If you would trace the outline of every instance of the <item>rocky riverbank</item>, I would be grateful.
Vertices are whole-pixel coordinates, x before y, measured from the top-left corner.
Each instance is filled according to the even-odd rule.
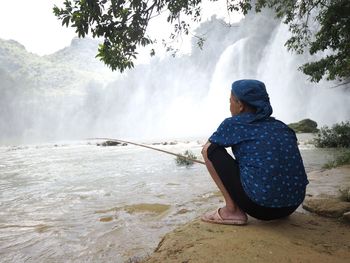
[[[303,207],[314,213],[309,213],[301,208],[287,219],[265,222],[250,218],[248,226],[228,226],[204,223],[197,219],[165,235],[154,252],[145,262],[225,262],[348,262],[350,255],[350,224],[343,216],[344,212],[349,211],[349,202],[339,200],[339,188],[350,187],[350,166],[345,166],[333,169],[308,173],[310,183],[307,190],[307,197]],[[338,203],[335,207],[334,202]]]

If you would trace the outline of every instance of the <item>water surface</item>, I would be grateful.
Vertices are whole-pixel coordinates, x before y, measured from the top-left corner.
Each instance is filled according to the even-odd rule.
[[[173,156],[134,146],[102,147],[84,141],[64,143],[0,147],[0,256],[2,262],[122,262],[132,257],[142,257],[151,252],[165,233],[182,224],[198,216],[219,203],[221,199],[216,188],[210,179],[204,165],[196,164],[190,167],[178,167]],[[307,171],[317,169],[333,155],[332,151],[316,149],[305,142],[309,140],[309,136],[300,135],[300,147]],[[174,152],[182,152],[190,150],[200,157],[201,146],[204,140],[199,141],[181,142],[175,145],[157,145],[156,147]]]

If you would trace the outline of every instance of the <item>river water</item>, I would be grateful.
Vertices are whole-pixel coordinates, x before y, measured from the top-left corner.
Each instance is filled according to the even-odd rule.
[[[94,142],[78,141],[80,142],[65,142],[35,145],[9,146],[0,146],[0,262],[124,262],[131,259],[135,261],[151,252],[157,245],[163,235],[178,226],[217,206],[221,199],[216,188],[209,177],[204,165],[196,164],[190,167],[178,167],[173,156],[134,146],[100,147]],[[306,143],[311,137],[302,133],[299,137],[301,151],[307,171],[318,169],[333,155],[331,151],[315,149],[312,145]],[[154,147],[178,153],[190,150],[199,157],[203,139],[202,140],[180,141],[175,145],[158,145]]]

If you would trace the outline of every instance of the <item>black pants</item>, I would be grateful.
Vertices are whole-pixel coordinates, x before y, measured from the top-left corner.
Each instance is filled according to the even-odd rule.
[[[226,189],[233,200],[240,208],[249,215],[255,218],[262,220],[271,220],[285,217],[291,214],[296,210],[298,206],[289,207],[275,208],[265,207],[257,204],[250,199],[245,192],[242,186],[240,176],[238,163],[232,156],[228,154],[225,148],[214,144],[211,144],[207,152],[209,160],[211,161],[217,173]]]

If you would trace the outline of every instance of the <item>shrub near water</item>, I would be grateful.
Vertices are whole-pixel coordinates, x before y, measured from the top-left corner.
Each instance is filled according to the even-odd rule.
[[[315,145],[316,147],[325,148],[350,148],[350,123],[348,120],[347,122],[343,122],[334,125],[330,128],[327,126],[322,127],[317,134],[315,140],[314,139]]]
[[[191,160],[190,159],[196,160],[197,158],[191,151],[187,150],[182,154],[185,157],[180,156],[176,157],[176,164],[180,166],[189,166],[194,164],[195,163]],[[188,158],[185,158],[186,157]]]
[[[350,150],[346,150],[342,152],[333,160],[323,165],[323,168],[328,169],[334,168],[342,165],[349,164],[350,164]]]
[[[325,126],[320,129],[315,138],[314,141],[316,147],[325,148],[342,148],[335,158],[331,161],[325,164],[323,168],[329,169],[346,164],[350,164],[350,123],[348,120],[347,122],[343,122],[336,124],[331,127]]]

